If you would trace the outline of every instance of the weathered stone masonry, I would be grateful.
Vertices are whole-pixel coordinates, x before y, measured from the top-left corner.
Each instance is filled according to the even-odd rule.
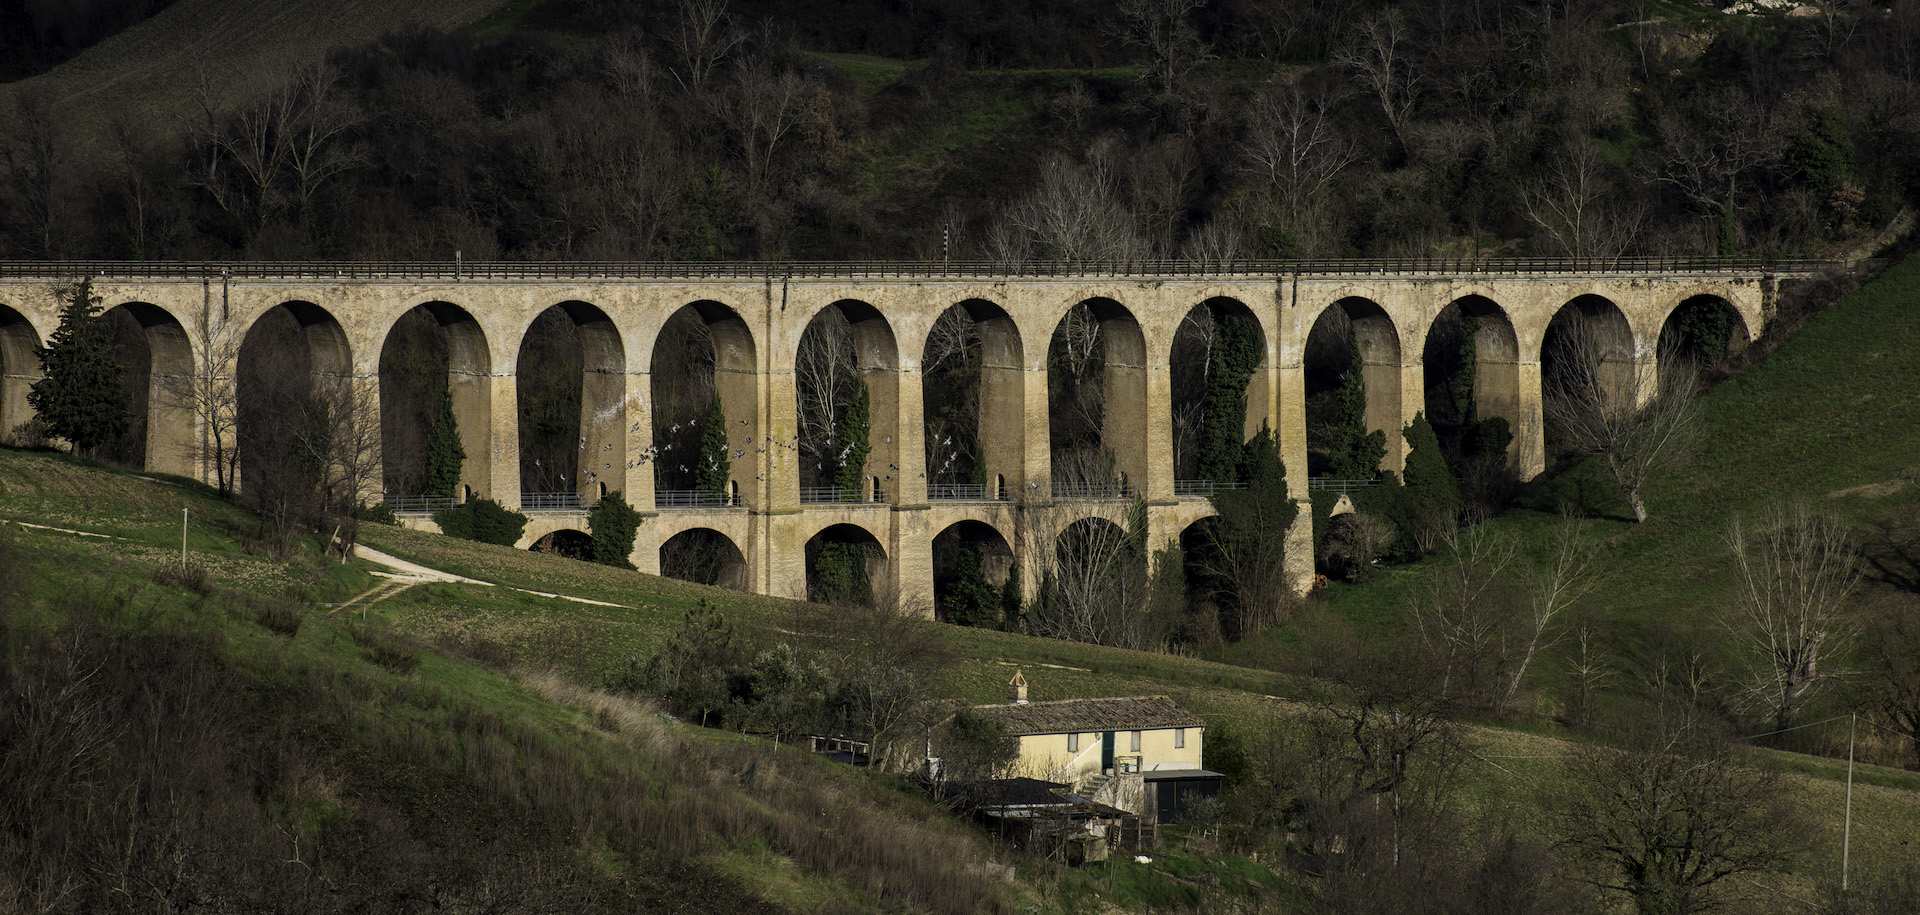
[[[1516,434],[1510,460],[1523,477],[1543,470],[1541,347],[1550,321],[1575,300],[1623,329],[1612,356],[1623,373],[1652,364],[1664,322],[1681,303],[1706,295],[1733,306],[1749,339],[1764,327],[1775,280],[1759,270],[1637,268],[1583,273],[1488,266],[1452,273],[1436,269],[1279,273],[939,276],[937,267],[914,268],[921,274],[852,278],[762,266],[735,276],[672,276],[676,268],[622,269],[477,267],[458,274],[439,266],[318,268],[310,267],[159,268],[8,264],[0,274],[0,432],[31,416],[24,394],[39,370],[31,349],[56,328],[62,289],[90,274],[106,309],[124,307],[141,324],[152,354],[148,452],[150,469],[208,477],[195,416],[172,395],[205,355],[201,323],[209,317],[241,336],[270,310],[286,305],[302,325],[317,371],[376,378],[386,337],[402,314],[425,305],[448,334],[451,390],[468,457],[463,487],[511,506],[521,505],[516,375],[522,335],[542,312],[561,307],[581,331],[585,364],[579,492],[588,498],[617,489],[646,514],[632,560],[643,570],[658,571],[661,545],[680,532],[703,528],[725,535],[742,553],[744,586],[759,593],[803,597],[806,543],[829,526],[846,524],[870,533],[885,553],[882,591],[908,605],[931,605],[933,537],[966,520],[990,526],[1017,555],[1037,555],[1065,525],[1084,517],[1120,518],[1125,506],[1117,501],[1054,499],[1051,487],[1046,356],[1054,330],[1072,306],[1091,301],[1108,339],[1106,439],[1127,479],[1147,500],[1152,541],[1158,543],[1212,512],[1205,499],[1177,496],[1173,474],[1170,352],[1179,323],[1196,306],[1212,301],[1258,319],[1266,354],[1249,387],[1248,433],[1268,422],[1277,432],[1297,497],[1306,496],[1304,345],[1318,317],[1341,306],[1353,320],[1369,396],[1369,425],[1386,431],[1390,469],[1405,458],[1400,430],[1425,404],[1422,352],[1435,319],[1454,302],[1479,318],[1479,413],[1507,417]],[[716,386],[729,419],[740,508],[655,508],[650,368],[662,324],[686,307],[708,325],[716,350]],[[814,315],[838,303],[849,319],[873,405],[868,475],[886,494],[879,504],[805,504],[799,489],[794,362],[801,335]],[[924,464],[921,363],[927,331],[947,308],[965,303],[984,340],[980,441],[992,500],[930,500]],[[536,514],[526,542],[560,528],[585,528],[581,512]],[[1311,576],[1305,522],[1296,533],[1297,575]]]

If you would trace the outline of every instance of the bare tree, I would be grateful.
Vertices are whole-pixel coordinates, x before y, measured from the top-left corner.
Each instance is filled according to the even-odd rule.
[[[1327,186],[1358,157],[1356,146],[1341,133],[1329,111],[1337,100],[1324,90],[1311,94],[1298,82],[1265,92],[1255,100],[1243,149],[1251,171],[1256,172],[1281,213],[1284,224],[1308,250],[1316,246],[1306,242],[1320,223],[1320,208]]]
[[[676,5],[677,20],[666,36],[669,47],[679,56],[681,66],[671,71],[682,87],[695,96],[700,95],[713,72],[744,39],[744,35],[731,24],[725,0],[681,0]]]
[[[322,461],[318,480],[322,527],[330,548],[337,543],[341,562],[352,560],[360,523],[359,517],[367,499],[378,491],[381,451],[377,378],[341,375],[316,378],[309,411],[310,421],[302,426],[302,446]]]
[[[760,194],[767,190],[775,157],[784,142],[804,118],[807,98],[812,88],[801,76],[790,70],[775,72],[771,66],[763,64],[756,66],[739,66],[733,83],[713,97],[712,108],[714,114],[731,132],[745,162],[750,192]]]
[[[1023,539],[1024,566],[1042,570],[1043,590],[1029,607],[1028,621],[1035,635],[1135,649],[1147,648],[1148,557],[1145,552],[1145,504],[1137,502],[1130,508],[1127,528],[1099,518],[1076,519],[1060,505],[1038,511],[1039,521]]]
[[[1567,783],[1555,782],[1559,843],[1593,866],[1587,877],[1595,886],[1629,896],[1639,912],[1680,915],[1709,909],[1716,886],[1727,878],[1777,869],[1787,861],[1796,825],[1786,785],[1777,774],[1740,766],[1728,746],[1703,739],[1694,731],[1640,739],[1626,749],[1593,747],[1580,751],[1569,764]]]
[[[1210,49],[1190,20],[1189,13],[1205,4],[1206,0],[1118,0],[1114,8],[1120,19],[1113,30],[1124,42],[1145,50],[1151,61],[1150,73],[1160,93],[1170,95],[1174,93],[1182,77],[1194,67],[1212,57]]]
[[[1450,560],[1410,596],[1412,615],[1438,675],[1437,689],[1440,700],[1471,705],[1492,704],[1490,692],[1510,634],[1514,608],[1511,595],[1504,593],[1507,572],[1516,560],[1515,542],[1496,533],[1486,524],[1453,531],[1443,539]]]
[[[195,358],[186,384],[168,388],[177,401],[173,406],[192,415],[201,432],[201,440],[188,442],[189,458],[211,473],[221,496],[229,496],[234,492],[240,457],[238,444],[239,400],[235,376],[244,329],[229,323],[225,290],[215,291],[209,284],[200,307],[187,328]]]
[[[1568,515],[1556,529],[1545,565],[1533,572],[1524,583],[1517,643],[1507,654],[1508,677],[1501,704],[1511,710],[1518,697],[1526,675],[1538,653],[1553,648],[1566,634],[1559,627],[1560,620],[1596,583],[1597,553],[1585,539],[1585,523]],[[1584,640],[1581,646],[1582,664],[1591,661]],[[1583,631],[1580,638],[1586,639],[1589,634]]]
[[[1607,173],[1607,163],[1592,140],[1584,135],[1567,144],[1543,176],[1530,181],[1521,189],[1528,219],[1541,229],[1559,252],[1569,257],[1611,260],[1620,257],[1638,236],[1647,219],[1645,206],[1637,203],[1617,204],[1620,194]]]
[[[249,232],[257,232],[287,208],[303,216],[326,181],[362,163],[364,154],[349,138],[363,118],[359,106],[339,94],[340,73],[328,65],[312,65],[270,79],[271,89],[230,113],[215,96],[212,77],[203,69],[200,75],[201,123],[190,126],[189,139],[192,167],[188,182],[205,190],[218,206],[240,220]]]
[[[1846,676],[1831,665],[1849,652],[1860,627],[1849,601],[1861,577],[1857,547],[1848,529],[1832,514],[1815,510],[1802,501],[1766,514],[1754,531],[1736,515],[1729,525],[1724,539],[1733,559],[1737,591],[1724,622],[1736,640],[1745,673],[1743,688],[1749,706],[1763,712],[1779,730],[1789,727],[1796,712],[1822,687]]]
[[[1367,90],[1371,92],[1397,139],[1405,144],[1407,126],[1420,94],[1422,78],[1415,70],[1411,42],[1405,20],[1398,7],[1394,7],[1362,25],[1355,41],[1335,55],[1335,61],[1355,73]]]
[[[1701,410],[1696,401],[1701,381],[1677,352],[1663,351],[1654,364],[1638,363],[1629,368],[1618,365],[1623,354],[1611,352],[1605,345],[1596,319],[1575,314],[1564,319],[1556,346],[1554,371],[1548,380],[1543,412],[1560,444],[1573,451],[1601,455],[1639,523],[1648,517],[1641,491],[1649,480],[1689,460],[1701,437]],[[1635,401],[1645,395],[1644,405]]]
[[[802,462],[802,477],[818,487],[831,480],[843,456],[834,452],[838,440],[838,425],[857,394],[860,381],[858,358],[852,329],[843,313],[837,308],[829,308],[822,311],[803,332],[796,357],[795,385],[798,402],[799,444]]]
[[[1656,178],[1678,189],[1703,213],[1721,220],[1730,230],[1749,193],[1744,185],[1748,177],[1776,161],[1782,153],[1783,139],[1765,122],[1766,107],[1738,90],[1725,87],[1696,101],[1687,109],[1666,110],[1657,120],[1661,169]]]
[[[1096,156],[1084,165],[1063,156],[1055,155],[1043,165],[1041,181],[1035,191],[1005,214],[1011,226],[1028,234],[1032,248],[1044,256],[1071,261],[1122,261],[1143,256],[1146,246],[1134,230],[1134,217],[1118,199],[1115,176],[1103,157]],[[1010,252],[1018,247],[1011,243],[1004,246]]]

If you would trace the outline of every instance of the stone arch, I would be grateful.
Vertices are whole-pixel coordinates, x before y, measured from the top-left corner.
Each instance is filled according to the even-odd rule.
[[[239,464],[238,475],[242,489],[281,524],[297,523],[306,494],[294,466],[309,431],[300,424],[310,415],[313,398],[328,394],[331,383],[351,380],[352,354],[345,330],[330,312],[311,302],[288,301],[266,310],[251,324],[241,342],[236,373]]]
[[[886,494],[898,491],[895,476],[900,464],[899,351],[894,330],[878,308],[861,300],[843,299],[821,308],[807,324],[796,350],[795,397],[801,437],[801,486],[817,490],[832,487],[841,456],[833,442],[838,425],[860,384],[868,395],[867,458],[856,474],[862,492],[870,492],[876,483]]]
[[[41,342],[38,333],[24,315],[8,306],[0,305],[0,440],[10,435],[15,429],[31,420],[34,413],[26,397],[33,383],[42,377],[36,351]]]
[[[1659,360],[1683,359],[1702,369],[1711,368],[1743,349],[1752,338],[1752,332],[1740,310],[1726,296],[1713,292],[1693,294],[1680,302],[1664,317],[1655,351]]]
[[[762,484],[738,452],[755,453],[760,441],[758,354],[751,328],[735,309],[713,300],[700,300],[681,307],[668,318],[655,340],[649,369],[655,491],[688,492],[694,489],[703,430],[713,398],[718,396],[725,419],[732,463],[728,491],[742,491],[747,505],[759,505]]]
[[[990,627],[1000,625],[999,594],[1014,571],[1015,559],[1011,541],[992,524],[978,520],[962,520],[943,528],[932,540],[933,579],[936,618],[944,622]],[[987,594],[969,594],[983,584],[989,589]],[[971,583],[965,580],[975,574],[979,577]]]
[[[1625,313],[1611,300],[1593,293],[1574,298],[1555,312],[1542,337],[1540,360],[1542,368],[1542,397],[1548,419],[1544,422],[1545,446],[1549,459],[1556,449],[1556,428],[1552,418],[1555,402],[1577,388],[1594,384],[1606,404],[1630,405],[1651,391],[1641,391],[1640,368],[1632,327]]]
[[[697,527],[678,532],[660,545],[659,562],[662,576],[679,580],[740,591],[749,590],[749,579],[746,558],[734,541],[725,534],[711,528]]]
[[[1146,647],[1140,603],[1145,598],[1146,560],[1129,547],[1126,527],[1098,515],[1079,518],[1063,526],[1053,538],[1052,569],[1055,601],[1047,611],[1029,618],[1037,634],[1130,648]]]
[[[590,303],[573,300],[551,306],[534,319],[523,336],[516,361],[516,399],[518,410],[522,493],[577,494],[583,503],[590,499],[602,477],[624,485],[626,461],[626,359],[619,331],[605,312]]]
[[[589,533],[568,527],[557,527],[538,538],[527,548],[531,552],[543,553],[581,561],[593,561],[593,538]]]
[[[1007,492],[1025,487],[1025,354],[1017,325],[1005,310],[993,302],[975,297],[950,306],[933,323],[923,347],[921,365],[926,474],[932,497],[973,498],[972,486],[982,486],[979,497],[1002,500]]]
[[[850,602],[870,605],[891,592],[888,557],[881,540],[864,527],[849,523],[837,523],[824,526],[807,541],[805,549],[807,599],[819,602]]]
[[[1110,298],[1090,298],[1073,305],[1055,326],[1048,348],[1048,429],[1054,494],[1121,494],[1143,488],[1148,470],[1147,401],[1147,361],[1144,331],[1134,313]]]
[[[117,441],[105,444],[102,456],[127,466],[191,475],[196,462],[192,405],[189,400],[193,370],[193,349],[183,326],[169,311],[150,303],[134,301],[114,306],[102,313],[112,336],[116,359],[120,366],[130,414],[129,428]]]
[[[379,366],[384,487],[390,496],[415,496],[423,493],[427,436],[442,412],[441,391],[449,395],[464,457],[455,496],[469,490],[491,495],[491,353],[483,328],[468,310],[444,301],[428,301],[405,312],[389,328],[382,344]]]
[[[1486,296],[1474,294],[1451,301],[1437,316],[1428,329],[1422,355],[1425,415],[1454,459],[1471,457],[1476,442],[1462,440],[1472,423],[1498,417],[1506,421],[1511,438],[1506,447],[1506,458],[1513,461],[1523,420],[1521,404],[1518,337],[1512,319],[1501,306]],[[1470,352],[1472,381],[1469,392],[1463,382]],[[1473,328],[1470,339],[1465,329]]]
[[[1183,633],[1175,633],[1174,638],[1195,650],[1203,650],[1223,644],[1229,623],[1230,581],[1224,575],[1216,533],[1221,522],[1218,515],[1207,515],[1193,520],[1180,529],[1177,540],[1181,550],[1188,611]]]
[[[1384,433],[1386,448],[1383,469],[1398,469],[1403,459],[1402,353],[1399,334],[1393,319],[1378,302],[1358,296],[1344,297],[1323,308],[1309,331],[1303,357],[1308,414],[1310,475],[1326,474],[1326,444],[1311,433],[1325,428],[1344,376],[1350,371],[1358,371],[1366,394],[1366,429]]]
[[[1171,378],[1171,421],[1175,479],[1201,480],[1199,450],[1205,446],[1198,440],[1212,366],[1211,358],[1222,321],[1234,321],[1251,330],[1258,356],[1243,392],[1246,406],[1238,429],[1234,429],[1238,444],[1255,435],[1268,419],[1267,337],[1259,319],[1242,301],[1226,296],[1214,296],[1191,308],[1180,322],[1174,334],[1167,361]]]

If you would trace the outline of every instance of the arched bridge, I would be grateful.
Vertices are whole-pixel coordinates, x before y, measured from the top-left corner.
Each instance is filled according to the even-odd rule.
[[[1766,326],[1778,278],[1808,268],[1727,261],[1225,264],[1030,266],[854,264],[0,264],[0,433],[30,418],[25,392],[39,372],[32,350],[56,328],[63,290],[87,276],[106,307],[145,344],[135,401],[144,411],[147,467],[211,479],[207,427],[186,397],[194,376],[249,377],[237,367],[250,334],[270,318],[294,329],[302,349],[287,365],[314,375],[375,380],[403,325],[437,338],[466,455],[461,490],[526,508],[536,517],[528,536],[582,524],[580,507],[615,489],[646,515],[632,561],[653,572],[689,531],[723,582],[769,595],[804,596],[809,544],[825,532],[871,540],[882,592],[913,605],[931,601],[934,538],[959,524],[1006,556],[1048,556],[1057,531],[1083,517],[1119,518],[1126,502],[1114,487],[1060,483],[1050,448],[1048,349],[1069,313],[1084,303],[1103,340],[1105,406],[1098,432],[1123,489],[1146,500],[1155,544],[1212,512],[1196,488],[1176,478],[1174,340],[1196,307],[1253,319],[1260,331],[1261,361],[1249,384],[1246,432],[1273,426],[1298,497],[1307,494],[1308,338],[1332,316],[1343,318],[1368,391],[1368,424],[1387,433],[1389,468],[1404,460],[1401,430],[1428,402],[1435,330],[1444,315],[1470,315],[1479,378],[1471,398],[1479,415],[1505,417],[1514,433],[1509,464],[1525,478],[1543,470],[1542,351],[1550,323],[1567,308],[1587,314],[1604,333],[1608,361],[1627,379],[1654,364],[1668,320],[1687,302],[1722,302],[1738,318],[1735,337],[1749,340]],[[808,324],[829,311],[845,321],[870,399],[870,452],[858,503],[802,489],[796,354]],[[653,375],[670,319],[701,330],[712,343],[712,390],[724,407],[731,455],[730,504],[720,506],[656,484],[655,399],[684,380]],[[526,334],[537,320],[563,322],[581,368],[578,469],[560,493],[529,493],[522,483],[520,384]],[[964,309],[978,335],[978,467],[967,484],[941,483],[928,469],[923,368],[934,323],[950,309]],[[1311,576],[1302,524],[1299,575]]]

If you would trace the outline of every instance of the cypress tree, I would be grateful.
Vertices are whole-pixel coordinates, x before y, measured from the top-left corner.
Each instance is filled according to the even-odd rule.
[[[69,441],[76,453],[92,454],[103,444],[124,433],[130,427],[129,397],[122,382],[121,368],[115,357],[110,332],[88,278],[73,286],[59,323],[46,346],[35,348],[44,376],[32,385],[27,398],[39,417],[53,434]]]
[[[1431,550],[1440,537],[1456,526],[1462,500],[1459,485],[1447,464],[1432,426],[1420,412],[1405,429],[1409,448],[1404,475],[1405,483],[1401,498],[1403,533],[1413,538],[1414,552],[1422,555]]]
[[[1451,384],[1457,427],[1463,430],[1470,429],[1477,421],[1477,334],[1480,327],[1479,319],[1471,315],[1462,315],[1460,324],[1461,344],[1458,352],[1460,367]]]
[[[426,458],[424,495],[452,499],[459,484],[463,464],[466,457],[460,437],[449,388],[444,387],[441,408],[429,432],[426,443]]]
[[[860,382],[857,387],[856,392],[837,427],[835,456],[839,463],[834,479],[834,484],[845,499],[858,500],[863,497],[861,490],[863,472],[869,454],[870,394],[865,382]]]
[[[1378,474],[1380,463],[1386,454],[1384,430],[1367,431],[1367,400],[1362,362],[1356,337],[1350,338],[1351,366],[1343,378],[1337,396],[1337,411],[1329,452],[1329,472],[1334,479],[1371,480]]]
[[[1200,479],[1223,483],[1235,479],[1240,462],[1247,405],[1247,387],[1252,373],[1261,360],[1260,341],[1256,325],[1243,315],[1225,315],[1216,320],[1214,340],[1209,354],[1209,369],[1197,439]]]
[[[711,498],[717,503],[724,504],[727,498],[731,472],[729,445],[727,439],[727,420],[721,400],[716,393],[712,400],[701,435],[700,451],[695,469],[695,490]]]
[[[1285,547],[1299,508],[1288,493],[1285,467],[1279,456],[1277,438],[1270,427],[1265,427],[1243,446],[1239,477],[1247,483],[1247,490],[1215,494],[1210,500],[1219,516],[1212,544],[1221,561],[1222,577],[1231,593],[1237,637],[1246,638],[1276,621],[1289,592],[1285,574]]]

